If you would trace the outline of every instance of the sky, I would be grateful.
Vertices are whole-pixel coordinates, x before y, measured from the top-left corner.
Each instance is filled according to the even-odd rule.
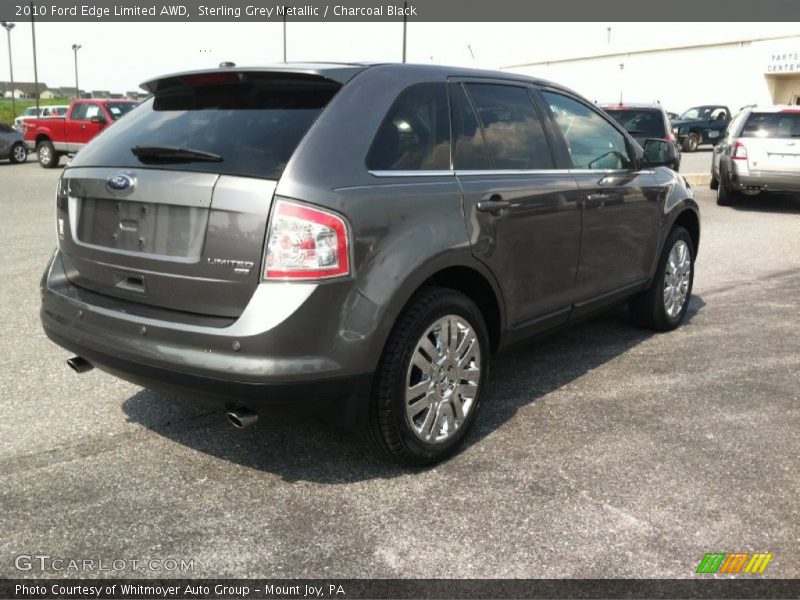
[[[37,56],[39,79],[52,87],[75,86],[72,44],[82,45],[78,55],[80,88],[121,92],[137,89],[141,82],[171,72],[216,66],[223,61],[232,61],[239,65],[261,65],[282,61],[282,24],[274,23],[50,23],[36,23]],[[408,27],[408,62],[446,64],[492,68],[560,58],[661,47],[800,34],[800,23],[410,23]],[[402,23],[287,23],[287,57],[289,61],[401,61]],[[15,81],[33,81],[33,65],[30,23],[19,22],[11,34]],[[0,44],[0,80],[9,79],[7,44],[4,38]]]

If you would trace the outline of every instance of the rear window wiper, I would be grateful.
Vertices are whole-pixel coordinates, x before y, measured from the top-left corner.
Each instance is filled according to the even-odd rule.
[[[160,160],[169,161],[184,161],[191,162],[195,161],[220,162],[224,160],[222,156],[209,152],[171,146],[140,146],[138,145],[131,148],[131,152],[141,160],[144,161],[151,160],[156,161]]]

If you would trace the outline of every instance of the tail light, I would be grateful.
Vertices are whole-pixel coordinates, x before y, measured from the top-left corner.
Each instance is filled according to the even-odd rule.
[[[745,145],[739,140],[735,140],[732,145],[731,158],[737,160],[747,160],[747,149]]]
[[[676,140],[676,136],[672,133],[668,133],[666,137],[664,139],[669,142],[675,142]]]
[[[279,279],[304,280],[323,279],[348,275],[350,271],[349,264],[349,247],[347,226],[342,218],[328,211],[281,199],[277,202],[271,218],[268,232],[264,274],[265,279]]]

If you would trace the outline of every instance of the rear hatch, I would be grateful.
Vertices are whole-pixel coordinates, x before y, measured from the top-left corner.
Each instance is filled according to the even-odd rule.
[[[318,74],[301,73],[220,71],[176,76],[150,84],[156,95],[132,111],[81,151],[64,173],[58,192],[59,243],[69,280],[76,285],[102,294],[149,305],[198,314],[231,317],[239,317],[260,281],[267,222],[276,183],[301,139],[342,84]]]
[[[790,173],[800,176],[800,109],[786,109],[776,112],[753,112],[745,123],[740,139],[746,148],[748,167],[751,171]]]
[[[603,109],[618,123],[642,146],[647,139],[670,139],[670,133],[666,128],[665,120],[660,110],[653,108],[641,108],[625,106],[614,106]]]

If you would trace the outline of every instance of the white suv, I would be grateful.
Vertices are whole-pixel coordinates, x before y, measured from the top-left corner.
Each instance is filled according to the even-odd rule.
[[[777,105],[773,106],[747,108],[734,117],[728,126],[722,140],[714,149],[711,172],[711,188],[717,190],[717,204],[727,206],[743,194],[752,196],[765,192],[800,192],[800,106]]]

